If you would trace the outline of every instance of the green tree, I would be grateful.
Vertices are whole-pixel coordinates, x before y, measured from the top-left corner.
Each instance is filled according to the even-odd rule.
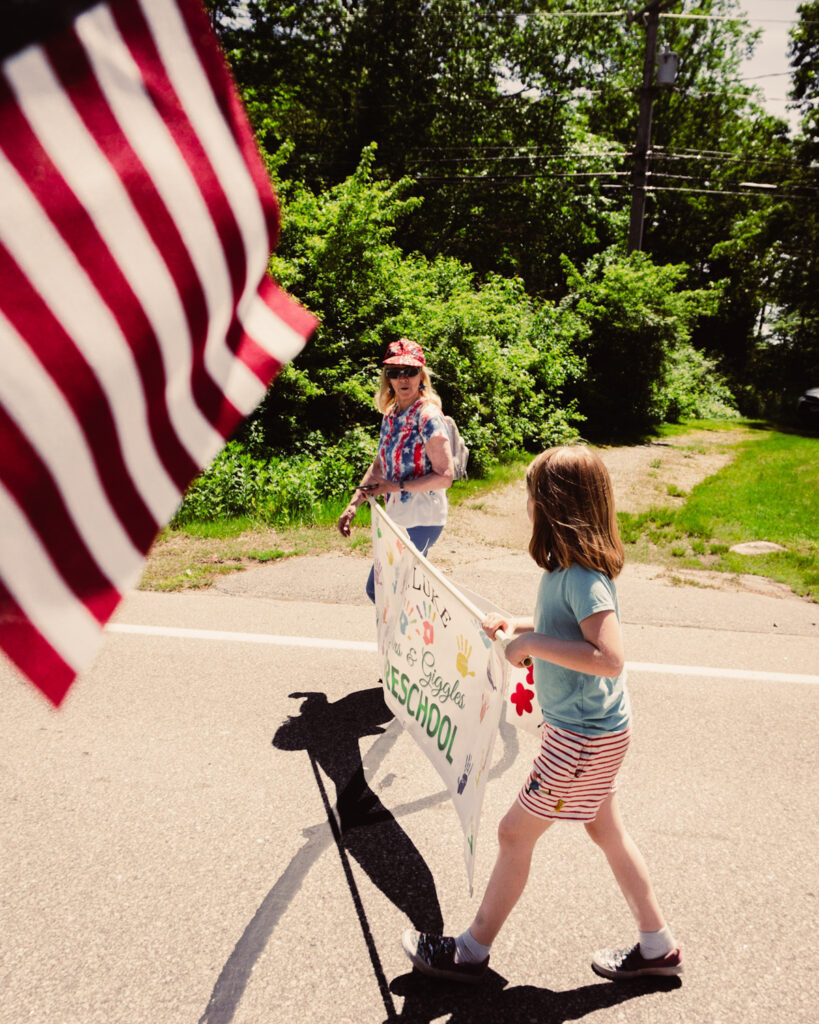
[[[815,258],[819,241],[819,177],[816,160],[819,125],[815,68],[819,57],[819,2],[812,0],[799,6],[800,20],[793,31],[790,54],[794,77],[791,96],[801,113],[801,136],[789,142],[787,158],[779,154],[778,184],[768,200],[735,220],[729,239],[715,244],[710,261],[727,282],[719,313],[697,340],[727,357],[722,363],[732,377],[747,413],[777,415],[792,411],[794,398],[806,387],[819,383],[819,277]],[[733,347],[725,347],[726,336],[734,341]],[[725,330],[732,323],[735,333]],[[735,330],[741,324],[742,336]]]
[[[276,278],[321,318],[314,340],[294,362],[285,367],[246,433],[262,429],[267,446],[293,451],[307,451],[316,443],[335,443],[361,423],[375,432],[379,418],[372,401],[387,343],[404,334],[423,344],[447,411],[453,414],[473,454],[473,471],[510,452],[539,447],[575,435],[576,406],[566,395],[567,386],[581,374],[582,362],[571,350],[580,327],[570,312],[560,316],[552,304],[533,301],[519,280],[492,275],[480,279],[471,268],[450,257],[406,256],[394,241],[395,224],[420,202],[407,194],[411,181],[390,184],[372,178],[374,155],[372,146],[351,178],[317,195],[302,185],[285,186],[284,225],[280,247],[271,264]]]
[[[682,287],[689,269],[683,264],[656,266],[647,254],[635,251],[625,258],[620,249],[611,249],[592,259],[581,271],[565,259],[569,291],[560,308],[573,314],[583,325],[575,349],[586,361],[586,371],[575,387],[580,407],[586,417],[586,432],[597,439],[628,439],[644,435],[670,415],[677,416],[686,411],[682,408],[678,353],[690,344],[692,329],[698,318],[714,308],[717,290],[687,290]],[[711,367],[703,366],[706,377]]]

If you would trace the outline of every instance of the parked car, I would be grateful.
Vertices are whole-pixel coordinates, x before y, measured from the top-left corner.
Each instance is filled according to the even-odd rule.
[[[819,428],[819,387],[807,389],[798,399],[796,409],[797,420],[800,424]]]

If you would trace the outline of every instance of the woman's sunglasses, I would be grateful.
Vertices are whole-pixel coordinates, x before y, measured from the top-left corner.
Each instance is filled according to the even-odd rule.
[[[390,366],[385,368],[385,375],[387,379],[410,378],[417,376],[420,372],[421,368],[417,366]]]

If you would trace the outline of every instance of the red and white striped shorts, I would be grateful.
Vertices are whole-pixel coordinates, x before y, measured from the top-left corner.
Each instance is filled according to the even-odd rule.
[[[603,800],[616,789],[616,775],[625,757],[629,745],[631,729],[597,736],[585,736],[544,723],[541,732],[541,750],[534,760],[533,769],[518,796],[518,800],[525,810],[540,817],[551,819],[589,821],[594,819]]]

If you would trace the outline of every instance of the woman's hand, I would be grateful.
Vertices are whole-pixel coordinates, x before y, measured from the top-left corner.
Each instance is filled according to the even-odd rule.
[[[366,486],[359,489],[368,497],[376,497],[400,491],[401,487],[400,483],[395,482],[385,479],[378,479],[370,482]]]
[[[349,537],[351,533],[351,524],[357,510],[357,506],[351,502],[342,513],[337,522],[337,528],[343,537]]]

